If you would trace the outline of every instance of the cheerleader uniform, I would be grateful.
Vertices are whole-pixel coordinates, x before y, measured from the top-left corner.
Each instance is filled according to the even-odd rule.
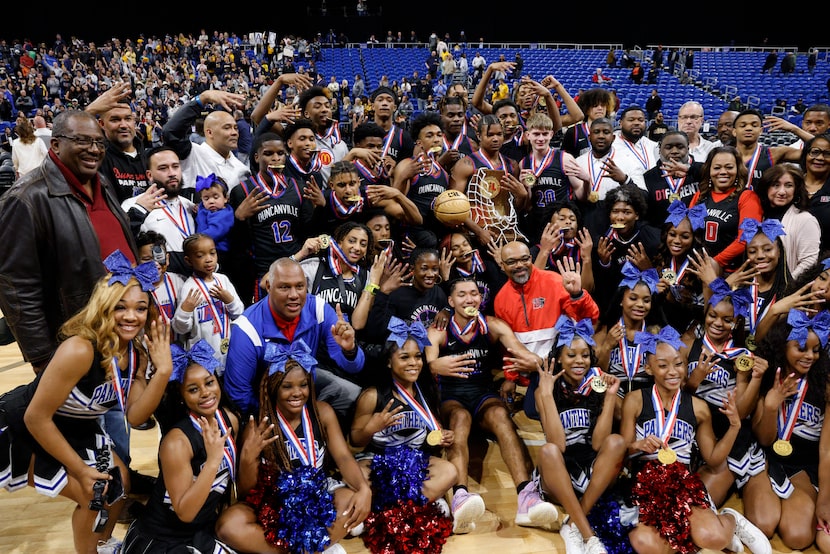
[[[653,385],[653,377],[645,372],[646,358],[646,353],[639,349],[638,345],[623,338],[627,354],[627,360],[631,360],[631,363],[636,363],[638,357],[637,354],[639,350],[639,365],[635,374],[630,378],[625,369],[629,363],[623,361],[620,346],[620,340],[609,353],[609,364],[606,371],[620,380],[620,386],[617,394],[620,398],[624,398],[627,393],[640,389],[649,388]]]

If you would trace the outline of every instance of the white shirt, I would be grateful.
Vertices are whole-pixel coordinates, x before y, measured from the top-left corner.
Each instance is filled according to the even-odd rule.
[[[589,183],[591,187],[588,191],[588,194],[598,185],[599,200],[604,200],[608,191],[618,187],[620,184],[609,176],[602,168],[604,161],[610,158],[617,163],[617,150],[612,146],[609,152],[601,158],[596,158],[591,150],[587,151],[576,158],[577,163],[587,172],[590,178]]]
[[[689,153],[693,158],[695,162],[705,163],[709,153],[715,146],[713,142],[699,136],[699,143],[693,147],[690,144]]]
[[[181,160],[183,189],[194,189],[197,176],[204,177],[214,173],[226,182],[230,191],[251,174],[250,167],[231,154],[225,159],[210,146],[206,143],[192,143],[191,153],[186,158]]]
[[[149,212],[139,230],[144,231],[152,230],[165,237],[168,252],[183,252],[183,244],[184,238],[197,231],[193,214],[194,203],[186,198],[179,196],[166,202],[166,208],[156,208]],[[134,196],[123,201],[121,205],[125,212],[134,207],[144,212],[144,208],[137,204]]]
[[[634,182],[640,189],[647,190],[644,180],[643,175],[647,170],[655,166],[659,158],[659,147],[657,143],[644,136],[636,143],[632,144],[621,136],[618,130],[613,145],[616,151],[614,160],[617,166],[621,168]]]
[[[14,167],[20,177],[36,168],[40,165],[48,154],[48,150],[43,141],[38,138],[29,144],[23,143],[21,139],[17,138],[12,140],[12,159]]]

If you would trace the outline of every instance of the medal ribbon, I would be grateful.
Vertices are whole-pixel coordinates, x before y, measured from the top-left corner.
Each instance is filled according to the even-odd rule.
[[[498,165],[493,164],[487,157],[481,150],[472,153],[472,155],[476,159],[483,165],[492,170],[505,170],[506,166],[504,158],[501,153],[498,153]]]
[[[681,280],[689,264],[688,256],[681,265],[679,269],[677,267],[677,262],[676,257],[672,256],[670,263],[671,270],[675,273],[676,277],[675,283],[679,283]]]
[[[587,373],[584,377],[582,381],[576,392],[584,396],[588,396],[592,391],[591,386],[591,382],[594,377],[599,377],[602,375],[602,371],[600,367],[592,367]]]
[[[360,198],[356,203],[349,205],[340,200],[336,194],[332,191],[331,196],[332,204],[336,215],[343,218],[356,213],[359,213],[363,210],[364,202],[363,196],[359,194]]]
[[[366,166],[361,160],[355,160],[354,163],[362,179],[369,184],[374,184],[380,181],[380,172],[376,175],[374,171],[370,168]]]
[[[393,124],[390,129],[387,133],[384,138],[384,142],[382,148],[381,158],[386,157],[389,153],[397,128],[395,124]]]
[[[417,393],[419,398],[417,400],[404,389],[397,381],[393,379],[393,383],[397,392],[412,409],[413,411],[417,413],[427,426],[428,430],[432,431],[441,429],[441,427],[436,419],[428,408],[428,405],[424,398],[422,393],[417,383],[413,384],[414,388]]]
[[[256,186],[265,192],[270,196],[274,198],[279,197],[287,186],[287,182],[281,173],[275,173],[268,169],[267,170],[268,174],[272,177],[274,184],[273,188],[270,187],[260,173],[256,173],[253,177],[254,182]]]
[[[300,439],[293,430],[288,422],[277,408],[277,414],[280,427],[287,440],[294,446],[298,453],[303,464],[312,467],[316,467],[318,455],[316,449],[313,431],[307,406],[303,406],[301,420],[304,438]]]
[[[445,150],[457,150],[461,144],[463,140],[467,135],[467,127],[466,122],[464,122],[461,130],[458,135],[453,141],[451,145],[444,134],[443,138],[442,138]]]
[[[175,292],[175,288],[172,283],[172,279],[166,272],[163,281],[168,298],[171,302],[167,304],[162,304],[155,289],[150,292],[165,322],[169,324],[172,319],[173,313],[172,313],[177,303],[177,298]],[[169,307],[170,313],[167,312]]]
[[[800,381],[796,394],[791,401],[785,400],[780,407],[778,412],[777,421],[778,438],[785,441],[789,441],[793,432],[802,405],[805,399],[808,386],[806,377],[803,377]],[[790,405],[789,410],[786,404]]]
[[[325,143],[328,143],[329,147],[334,147],[337,143],[341,141],[341,135],[339,127],[339,122],[333,122],[333,123],[322,136],[315,133],[317,139]]]
[[[650,158],[648,153],[642,145],[642,142],[638,141],[636,144],[632,144],[631,142],[624,138],[620,137],[624,145],[634,154],[641,164],[645,170],[649,169],[650,165]]]
[[[679,190],[685,182],[686,176],[679,178],[673,178],[668,174],[664,177],[669,187],[670,195],[675,194],[679,196]]]
[[[237,454],[236,446],[232,434],[232,430],[230,426],[225,420],[220,410],[216,409],[215,415],[220,432],[227,437],[223,449],[223,458],[228,466],[231,483],[235,480],[235,466]],[[189,415],[191,422],[195,429],[201,433],[202,429],[198,421],[198,418],[192,411]]]
[[[588,147],[588,151],[592,151],[592,147],[591,143],[589,139],[590,135],[590,130],[588,122],[583,122],[579,124],[582,131],[583,135],[587,140]],[[576,140],[579,141],[579,135],[576,131],[574,134]]]
[[[128,360],[127,369],[127,381],[126,388],[122,387],[121,376],[121,371],[119,366],[117,357],[113,357],[112,364],[112,380],[118,403],[124,416],[125,431],[129,432],[129,424],[126,416],[127,412],[126,406],[132,381],[138,362],[138,355],[134,348],[132,341],[128,342],[127,353]]]
[[[606,174],[604,167],[604,162],[609,159],[612,159],[614,152],[612,147],[610,152],[606,157],[600,158],[595,158],[592,154],[589,158],[588,168],[591,180],[591,192],[598,192],[600,187],[600,183],[602,179]]]
[[[477,316],[466,323],[465,327],[461,329],[454,316],[451,318],[450,322],[452,330],[457,337],[460,338],[472,331],[477,325],[479,333],[486,334],[490,331],[485,318],[480,312]]]
[[[631,389],[633,380],[640,368],[642,360],[641,351],[641,345],[637,344],[634,351],[633,360],[628,353],[628,342],[624,331],[619,343],[619,346],[623,368],[628,378],[629,384],[629,392]],[[643,321],[642,330],[645,331],[645,323]],[[624,326],[624,321],[621,317],[620,323]]]
[[[316,152],[314,152],[311,157],[310,166],[308,170],[303,169],[299,161],[293,153],[289,156],[288,160],[297,171],[302,175],[307,175],[321,169],[322,165]]]
[[[196,285],[200,290],[206,299],[214,323],[213,328],[214,334],[218,333],[222,339],[226,338],[229,334],[230,324],[230,319],[228,316],[227,309],[222,301],[222,309],[218,310],[214,302],[214,298],[210,295],[209,290],[204,280],[194,275],[193,277]],[[214,279],[218,287],[221,288],[221,283],[218,279]]]
[[[329,266],[332,272],[335,276],[339,276],[343,274],[344,266],[349,269],[356,276],[359,272],[359,266],[348,261],[345,254],[336,241],[332,239],[329,243],[329,254],[328,256]]]
[[[483,261],[477,249],[472,250],[472,262],[471,269],[469,272],[460,267],[456,267],[457,270],[462,277],[469,277],[477,273],[483,273],[485,269]]]
[[[750,183],[753,181],[754,173],[756,167],[759,161],[760,157],[761,148],[761,144],[759,143],[754,151],[752,156],[746,163],[748,170],[748,179]]]
[[[727,341],[722,350],[717,349],[714,344],[708,336],[708,334],[704,333],[702,340],[704,346],[713,353],[722,358],[731,360],[736,358],[741,355],[750,355],[750,351],[748,349],[739,347],[734,347],[734,342],[731,338]]]
[[[668,447],[668,440],[671,436],[678,417],[681,395],[679,390],[674,393],[669,409],[668,414],[664,414],[664,407],[656,385],[652,386],[652,399],[656,420],[657,434],[662,443]]]
[[[530,158],[531,166],[531,170],[536,177],[538,178],[543,171],[552,163],[552,158],[555,152],[553,148],[550,148],[541,161],[537,164],[535,156],[531,155]]]
[[[172,222],[183,238],[186,238],[192,234],[191,226],[182,202],[180,199],[178,203],[179,211],[179,215],[178,217],[174,214],[170,204],[165,200],[161,200],[162,209],[165,214]]]

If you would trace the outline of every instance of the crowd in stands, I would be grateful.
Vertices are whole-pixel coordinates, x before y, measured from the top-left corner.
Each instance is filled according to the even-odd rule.
[[[830,551],[830,459],[826,453],[830,320],[830,105],[805,105],[800,125],[752,109],[724,110],[712,141],[702,135],[703,107],[693,100],[680,107],[677,128],[662,125],[658,88],[647,106],[623,106],[601,85],[572,95],[553,74],[536,79],[523,75],[521,55],[463,66],[437,36],[422,80],[380,78],[375,87],[313,70],[326,38],[268,40],[204,31],[197,37],[144,37],[97,45],[74,38],[48,45],[0,41],[2,119],[17,128],[16,182],[0,198],[0,307],[36,379],[0,397],[0,487],[13,491],[26,486],[74,500],[73,533],[78,552],[345,552],[340,540],[359,535],[369,552],[388,552],[410,543],[438,553],[450,534],[470,533],[485,513],[488,494],[469,477],[470,438],[488,436],[496,442],[516,490],[516,525],[559,533],[568,554],[721,550],[770,554],[774,534],[790,549]],[[129,432],[152,424],[160,426],[159,475],[153,479],[130,469]],[[519,411],[544,432],[545,444],[532,456],[512,415]],[[126,498],[120,482],[134,487],[124,541],[112,535]],[[764,146],[760,136],[769,129],[794,133],[791,145]],[[631,61],[632,79],[649,81],[638,61]],[[743,510],[725,506],[737,491]]]

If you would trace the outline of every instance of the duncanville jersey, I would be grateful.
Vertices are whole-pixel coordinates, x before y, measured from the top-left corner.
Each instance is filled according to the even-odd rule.
[[[760,180],[764,172],[775,164],[769,147],[759,143],[752,156],[744,162],[748,171],[748,178],[747,189],[753,190]]]
[[[538,166],[533,160],[532,154],[525,157],[520,163],[520,168],[532,170],[536,176],[536,182],[530,187],[531,199],[531,208],[524,221],[523,230],[530,239],[532,244],[537,243],[544,227],[549,222],[553,212],[553,205],[557,202],[570,199],[572,195],[570,180],[563,170],[563,151],[552,148]]]
[[[493,388],[493,376],[490,370],[500,365],[500,361],[494,355],[499,353],[498,347],[494,348],[491,344],[489,335],[481,332],[481,328],[477,325],[473,336],[465,340],[457,334],[452,325],[447,326],[445,343],[440,346],[440,356],[456,356],[471,355],[474,361],[473,370],[467,374],[466,378],[450,376],[437,376],[439,387],[443,389],[462,386],[466,388],[479,387],[489,390]]]
[[[591,151],[591,145],[589,139],[589,125],[585,122],[580,122],[570,127],[565,131],[561,147],[564,151],[569,153],[575,158],[586,153]]]
[[[707,214],[705,222],[704,244],[709,255],[714,257],[722,251],[738,237],[740,220],[739,215],[739,194],[732,194],[717,203],[710,194],[706,196],[705,203]]]
[[[427,174],[419,174],[414,177],[411,182],[408,190],[407,197],[414,202],[420,213],[423,219],[422,227],[432,230],[442,229],[444,226],[435,217],[433,210],[435,198],[448,189],[449,177],[446,171],[437,162],[433,161],[431,171]]]

